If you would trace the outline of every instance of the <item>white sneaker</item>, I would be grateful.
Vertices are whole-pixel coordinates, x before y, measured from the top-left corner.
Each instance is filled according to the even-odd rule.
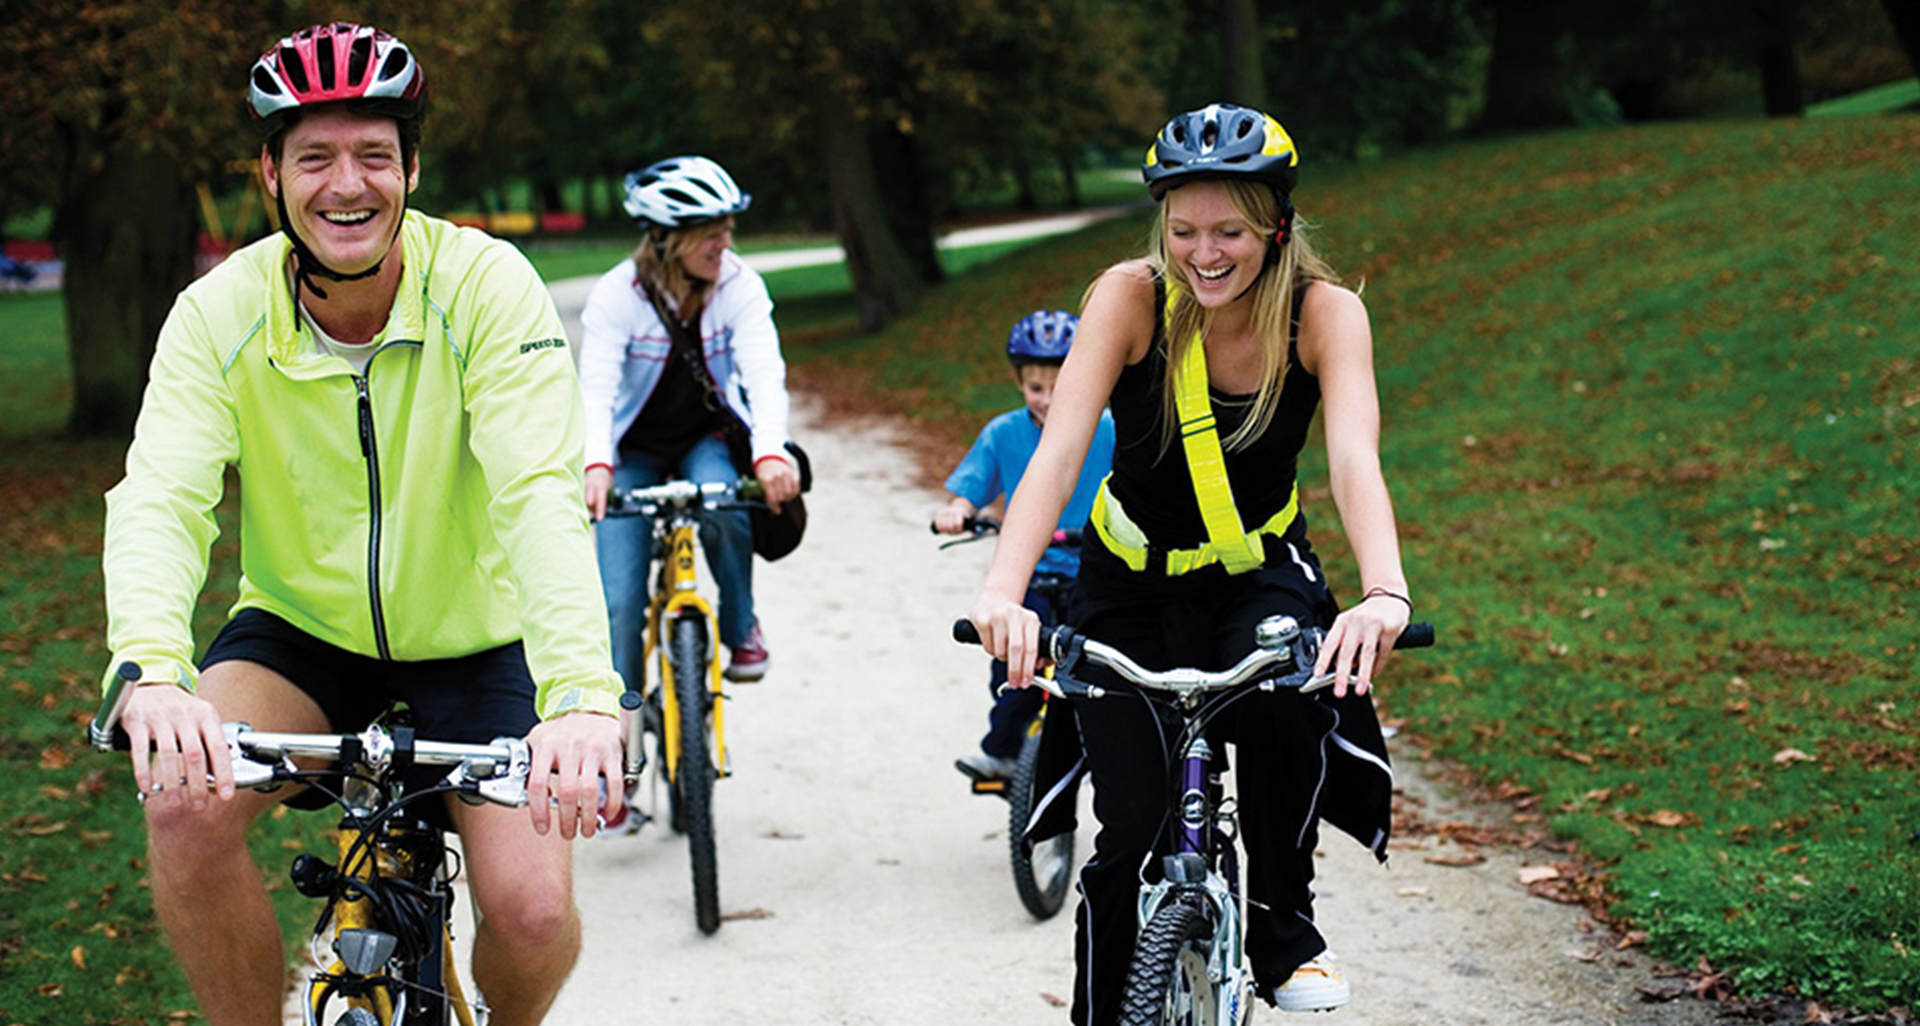
[[[1331,952],[1323,952],[1295,970],[1288,982],[1274,992],[1274,1003],[1280,1010],[1292,1012],[1313,1011],[1329,1011],[1346,1005],[1350,999],[1350,987],[1331,963],[1335,959]]]

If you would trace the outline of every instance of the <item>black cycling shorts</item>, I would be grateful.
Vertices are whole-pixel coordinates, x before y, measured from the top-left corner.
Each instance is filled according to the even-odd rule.
[[[287,678],[318,705],[334,732],[356,733],[397,703],[408,707],[416,735],[423,740],[483,744],[500,737],[522,738],[539,722],[534,703],[536,691],[520,641],[455,658],[404,662],[386,661],[349,652],[315,638],[273,614],[257,609],[242,609],[222,628],[199,663],[202,670],[231,659],[257,663]],[[449,767],[422,767],[408,772],[408,788],[428,785],[445,776]],[[325,795],[309,790],[287,801],[295,808],[321,808],[330,802]],[[420,812],[438,820],[438,802]]]

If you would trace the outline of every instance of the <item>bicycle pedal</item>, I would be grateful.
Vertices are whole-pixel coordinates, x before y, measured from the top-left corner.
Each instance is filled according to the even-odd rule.
[[[971,780],[971,791],[976,794],[988,794],[999,795],[1005,792],[1009,782],[1005,778],[984,773],[960,760],[956,760],[954,766]]]

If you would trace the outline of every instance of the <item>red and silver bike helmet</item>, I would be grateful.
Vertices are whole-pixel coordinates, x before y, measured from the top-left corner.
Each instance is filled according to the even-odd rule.
[[[253,116],[267,126],[270,138],[285,129],[296,113],[323,105],[336,105],[355,114],[395,119],[400,128],[403,174],[410,172],[426,105],[425,74],[407,46],[393,36],[370,26],[338,22],[316,25],[288,35],[266,50],[252,67],[249,77],[249,106]],[[275,190],[281,231],[291,240],[296,260],[296,281],[324,300],[328,293],[314,280],[355,281],[377,274],[385,258],[359,272],[343,273],[325,265],[296,231],[285,207],[284,190]],[[395,222],[394,239],[404,223],[405,200],[403,195],[401,217]]]
[[[624,178],[624,209],[632,218],[646,226],[670,230],[685,228],[743,212],[750,207],[752,196],[742,192],[731,176],[717,163],[702,156],[684,156],[661,160]]]
[[[396,38],[374,27],[345,23],[315,25],[285,37],[261,55],[250,71],[249,103],[255,118],[269,122],[290,112],[317,104],[342,103],[357,111],[404,119],[421,119],[425,108],[425,75],[408,47]]]

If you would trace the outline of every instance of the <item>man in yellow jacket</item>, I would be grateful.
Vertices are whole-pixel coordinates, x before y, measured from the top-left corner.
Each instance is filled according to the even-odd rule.
[[[542,282],[516,250],[481,233],[408,211],[425,100],[423,75],[405,44],[371,27],[330,23],[282,38],[250,69],[250,105],[268,131],[261,168],[284,232],[243,249],[181,294],[161,333],[124,480],[109,493],[104,562],[112,666],[135,661],[144,674],[123,715],[148,818],[153,902],[212,1026],[278,1022],[282,992],[277,925],[243,833],[279,796],[235,791],[220,722],[240,720],[267,731],[354,731],[392,700],[406,701],[422,738],[478,742],[525,735],[533,752],[529,818],[514,810],[449,803],[480,913],[472,970],[497,1026],[538,1023],[578,957],[569,839],[594,832],[600,779],[620,774],[619,691],[581,491],[582,409],[562,327]],[[233,616],[195,667],[190,621],[217,531],[214,516],[229,466],[240,475],[242,576]]]

